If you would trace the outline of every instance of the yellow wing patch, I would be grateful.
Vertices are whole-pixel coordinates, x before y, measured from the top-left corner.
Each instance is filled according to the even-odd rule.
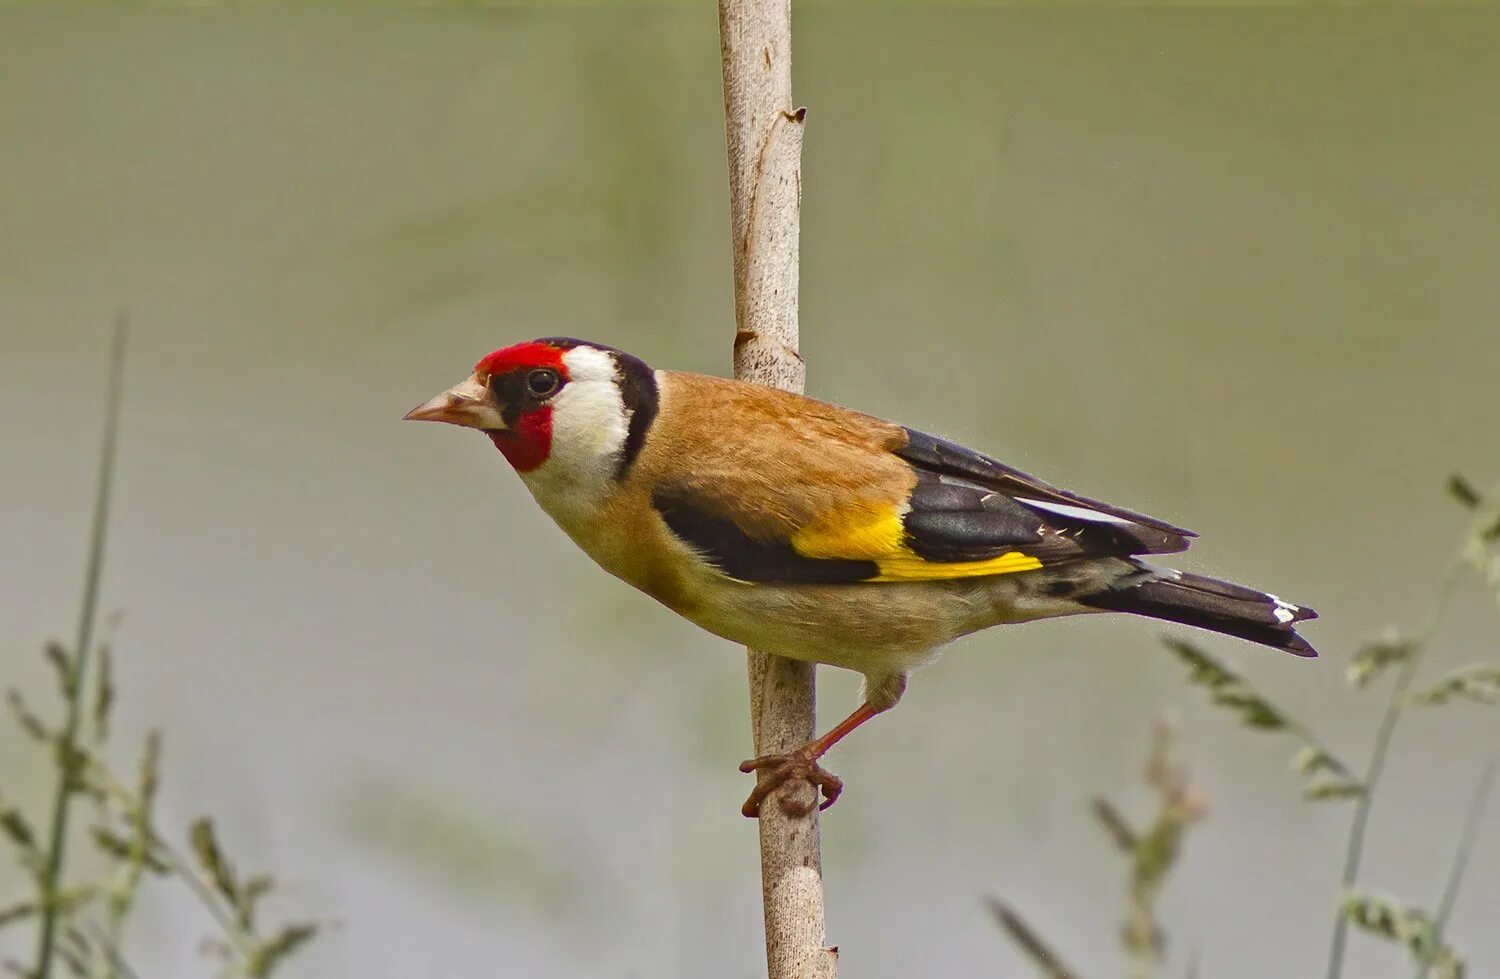
[[[901,548],[904,531],[900,516],[891,504],[861,500],[827,513],[793,533],[790,543],[798,553],[809,558],[833,559],[880,560]]]
[[[1033,570],[1043,567],[1043,563],[1035,557],[1019,552],[1007,552],[996,557],[977,561],[957,562],[930,561],[904,547],[898,553],[876,561],[881,573],[873,581],[901,581],[946,579],[995,575]]]
[[[995,575],[1040,569],[1044,564],[1035,557],[1016,551],[977,561],[945,562],[926,559],[905,545],[902,518],[897,508],[888,503],[861,500],[831,512],[808,524],[792,535],[790,542],[797,553],[810,558],[868,560],[876,563],[879,573],[868,580],[885,582],[946,579]]]

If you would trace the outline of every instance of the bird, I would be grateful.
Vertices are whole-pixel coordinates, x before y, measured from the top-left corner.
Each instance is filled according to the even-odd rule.
[[[484,433],[518,475],[542,510],[599,566],[710,633],[773,654],[856,671],[864,676],[859,705],[848,717],[799,749],[746,760],[739,768],[758,777],[741,811],[752,818],[778,787],[803,780],[817,786],[810,803],[803,793],[778,793],[777,803],[794,817],[834,804],[844,783],[819,762],[834,744],[902,699],[910,674],[960,637],[994,626],[1078,614],[1129,613],[1224,634],[1307,658],[1317,654],[1295,629],[1317,612],[1247,586],[1148,563],[1141,557],[1184,551],[1196,534],[1172,523],[1070,492],[952,441],[816,399],[736,380],[656,368],[613,346],[565,337],[548,337],[505,346],[482,357],[463,381],[407,412],[405,419],[446,423]]]

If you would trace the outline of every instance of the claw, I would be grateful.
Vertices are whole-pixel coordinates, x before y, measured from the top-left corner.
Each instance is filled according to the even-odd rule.
[[[742,808],[742,814],[750,818],[758,818],[764,800],[789,782],[804,781],[814,786],[812,802],[803,802],[784,793],[778,796],[778,804],[787,815],[798,818],[808,815],[817,801],[821,790],[822,802],[816,806],[820,811],[825,810],[837,800],[843,789],[843,783],[839,778],[821,767],[805,749],[791,753],[767,755],[745,761],[738,768],[743,773],[758,773],[758,781]]]

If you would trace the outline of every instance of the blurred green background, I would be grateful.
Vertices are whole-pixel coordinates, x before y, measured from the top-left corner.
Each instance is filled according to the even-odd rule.
[[[483,439],[398,420],[492,348],[535,335],[574,334],[621,346],[660,366],[726,372],[733,330],[717,21],[708,2],[660,9],[476,10],[306,9],[190,11],[29,8],[0,11],[0,630],[4,684],[46,690],[39,642],[67,630],[75,611],[110,317],[124,307],[134,319],[106,606],[126,611],[118,642],[124,747],[151,725],[166,731],[165,826],[212,808],[236,855],[288,878],[278,910],[343,921],[288,971],[292,976],[424,979],[454,976],[751,977],[763,973],[755,831],[739,814],[749,742],[741,651],[683,623],[594,568],[541,513]],[[812,393],[968,442],[1069,487],[1192,526],[1204,538],[1181,565],[1265,586],[1324,613],[1307,633],[1325,658],[1305,663],[1225,639],[1204,640],[1346,754],[1362,760],[1380,700],[1346,692],[1341,660],[1360,639],[1421,616],[1463,526],[1440,487],[1452,468],[1495,480],[1500,240],[1500,13],[1493,8],[1417,11],[984,10],[813,7],[795,19],[796,95],[810,110],[804,169],[802,331]],[[1095,791],[1143,806],[1137,773],[1155,715],[1172,708],[1214,806],[1165,897],[1177,962],[1198,949],[1206,976],[1312,975],[1322,967],[1348,808],[1303,805],[1282,744],[1246,736],[1187,687],[1147,621],[1048,622],[970,638],[916,679],[904,703],[833,755],[850,789],[824,821],[829,933],[849,977],[1001,976],[1028,970],[979,905],[985,892],[1011,898],[1091,975],[1114,974],[1123,869],[1085,807]],[[1386,798],[1376,810],[1365,882],[1420,902],[1436,893],[1480,758],[1497,743],[1494,715],[1459,709],[1413,716],[1397,741]],[[153,978],[203,975],[201,912],[165,892],[135,929],[135,956]],[[1452,931],[1482,976],[1500,970],[1500,831],[1481,847]],[[1444,630],[1434,669],[1494,652],[1493,603],[1469,585]],[[43,796],[43,759],[9,729],[0,735],[0,774],[24,801]],[[1409,975],[1397,952],[1355,936],[1350,976]],[[824,721],[852,705],[858,678],[823,671]]]

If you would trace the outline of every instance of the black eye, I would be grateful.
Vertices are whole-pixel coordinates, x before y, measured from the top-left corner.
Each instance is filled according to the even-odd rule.
[[[530,371],[527,376],[527,387],[531,394],[540,397],[553,393],[559,387],[560,381],[558,373],[554,370],[546,368],[541,368]]]

